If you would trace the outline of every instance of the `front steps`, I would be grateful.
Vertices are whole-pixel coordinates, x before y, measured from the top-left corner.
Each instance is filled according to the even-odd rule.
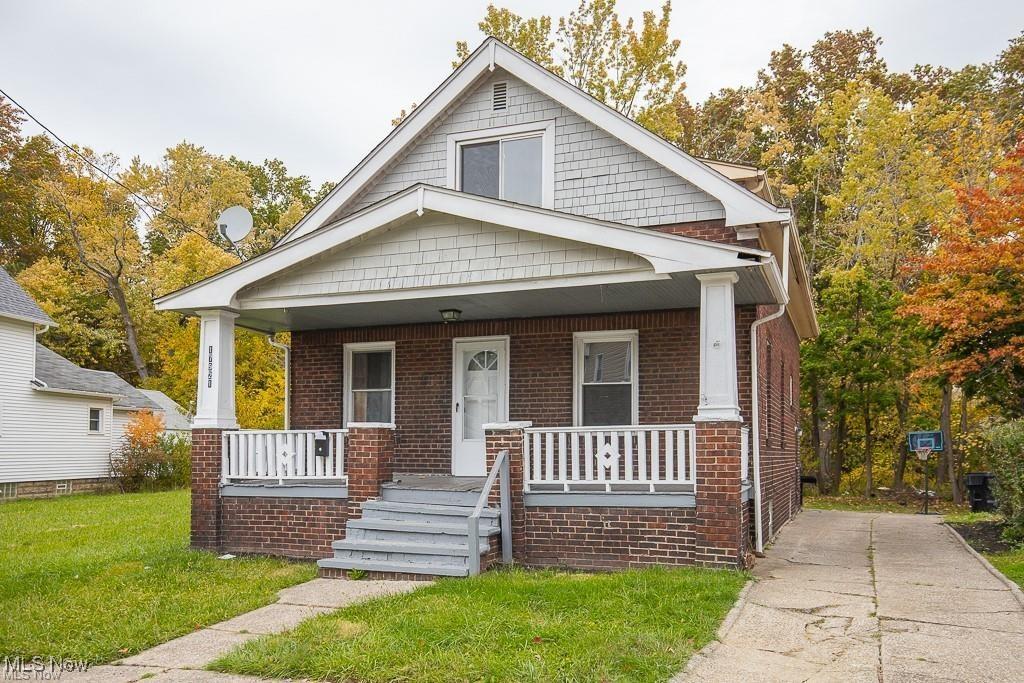
[[[332,543],[334,557],[318,560],[320,569],[341,570],[354,569],[378,573],[435,576],[467,576],[469,572],[469,555],[474,551],[482,555],[488,551],[490,538],[500,533],[499,512],[485,507],[480,518],[480,544],[475,550],[468,547],[468,519],[478,499],[479,490],[464,484],[452,486],[440,481],[434,488],[429,482],[403,483],[399,481],[382,485],[382,499],[365,502],[362,507],[362,518],[347,520],[345,538]]]

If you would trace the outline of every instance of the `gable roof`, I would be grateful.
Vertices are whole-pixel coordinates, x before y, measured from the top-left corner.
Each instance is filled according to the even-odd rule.
[[[0,316],[38,324],[55,326],[56,324],[38,305],[28,294],[4,269],[0,266]]]
[[[37,344],[35,378],[46,385],[39,389],[109,397],[114,398],[114,408],[135,409],[164,410],[158,404],[113,372],[84,369],[41,344]]]
[[[366,187],[399,155],[412,144],[484,75],[500,67],[533,88],[557,101],[631,147],[719,200],[725,209],[726,226],[752,225],[757,223],[786,221],[790,215],[788,210],[778,208],[709,166],[649,131],[627,117],[567,82],[493,37],[489,37],[433,92],[353,169],[339,184],[280,240],[279,245],[307,234],[323,226],[335,212]]]
[[[686,237],[484,197],[424,184],[417,184],[359,211],[204,280],[156,299],[156,309],[192,312],[199,309],[238,307],[237,295],[243,288],[266,279],[322,253],[346,244],[382,227],[429,210],[636,254],[650,263],[656,274],[771,265],[777,273],[772,254],[767,251]],[[781,282],[773,283],[782,298]]]
[[[139,389],[140,392],[157,404],[164,410],[164,422],[166,430],[177,431],[189,431],[191,428],[191,422],[189,417],[179,404],[161,391],[148,389]]]

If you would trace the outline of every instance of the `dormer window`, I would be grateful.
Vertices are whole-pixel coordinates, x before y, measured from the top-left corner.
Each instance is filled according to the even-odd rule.
[[[554,122],[549,121],[453,134],[448,136],[448,186],[467,193],[528,205],[553,208]]]

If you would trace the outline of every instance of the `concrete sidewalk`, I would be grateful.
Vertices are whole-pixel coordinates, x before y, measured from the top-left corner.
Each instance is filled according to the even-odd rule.
[[[305,619],[349,605],[390,594],[406,592],[428,585],[426,581],[351,581],[336,579],[315,579],[280,591],[277,602],[167,642],[116,663],[94,667],[82,673],[65,673],[60,679],[76,682],[99,681],[114,683],[125,683],[143,679],[156,682],[181,681],[253,681],[259,679],[204,671],[204,667],[240,644],[261,635],[280,632],[293,628]]]
[[[697,655],[677,681],[1022,681],[1024,677],[1024,608],[1017,591],[960,542],[938,517],[903,514],[878,514],[807,510],[786,527],[753,572],[757,578],[724,627],[721,641]]]

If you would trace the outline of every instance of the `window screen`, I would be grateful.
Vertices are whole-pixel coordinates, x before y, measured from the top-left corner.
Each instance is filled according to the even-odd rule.
[[[462,174],[461,185],[463,192],[494,198],[499,198],[500,187],[499,180],[500,142],[494,141],[484,143],[463,145],[461,149],[461,170]]]
[[[98,408],[89,408],[89,431],[93,432],[97,432],[101,431],[101,421],[102,411]]]
[[[351,420],[355,422],[391,422],[392,390],[392,351],[368,351],[366,352],[353,352],[351,356]]]
[[[632,341],[623,340],[619,341],[585,342],[583,348],[581,380],[582,426],[615,425],[628,425],[632,423],[633,408],[632,403],[633,388]]]

